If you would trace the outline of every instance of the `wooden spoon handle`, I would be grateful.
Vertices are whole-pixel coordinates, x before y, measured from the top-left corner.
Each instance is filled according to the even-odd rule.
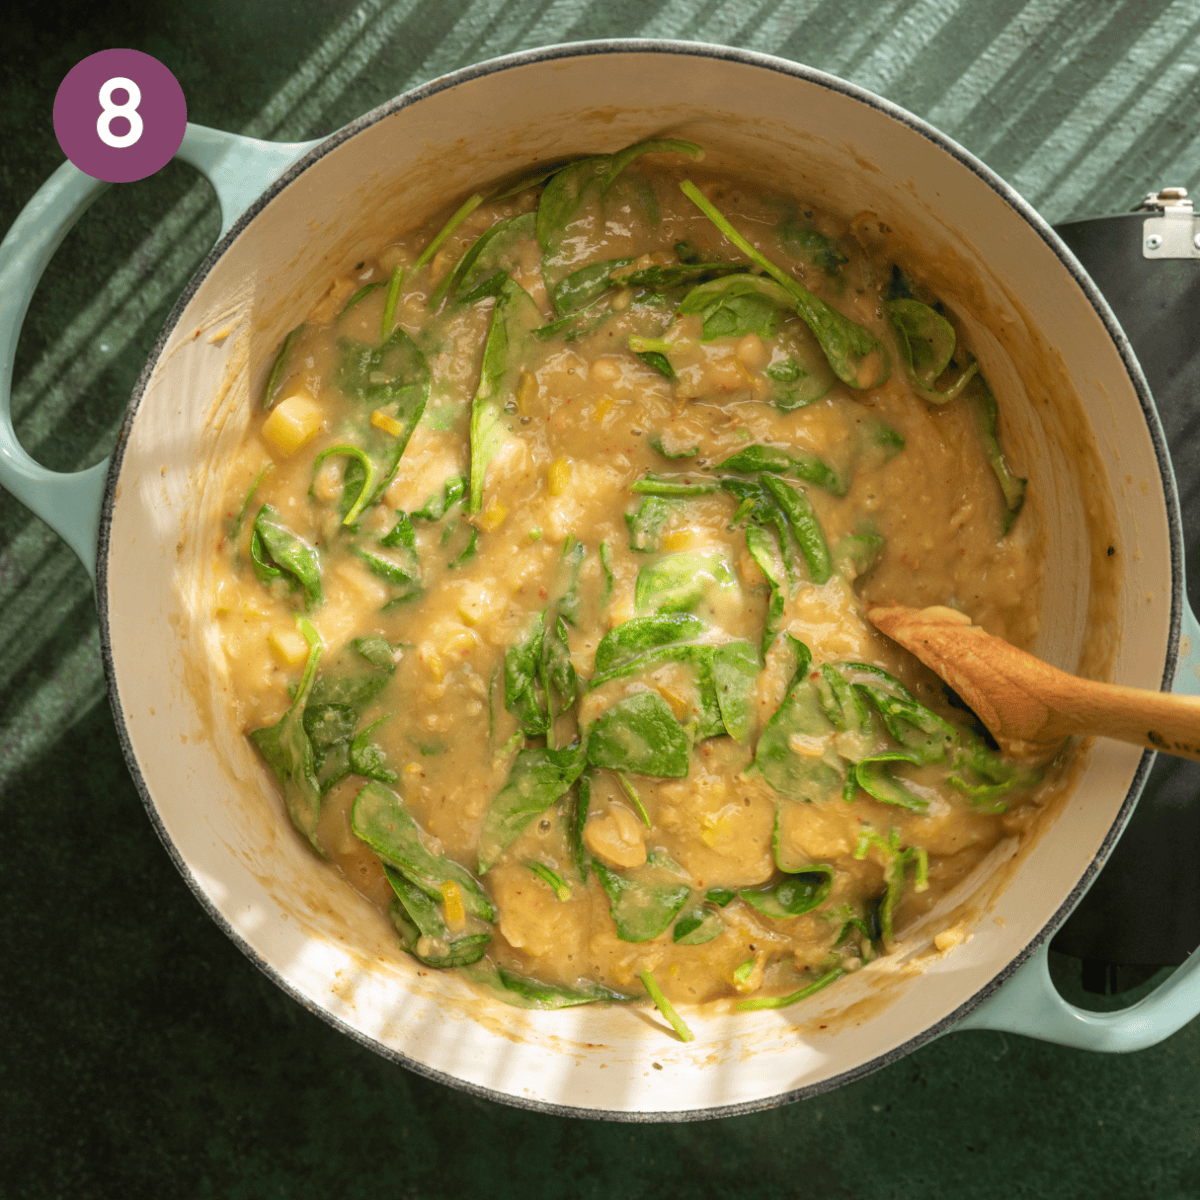
[[[951,609],[874,608],[867,613],[872,622],[945,680],[977,714],[1007,753],[1027,757],[1049,754],[1071,734],[1099,734],[1200,762],[1200,698],[1105,684],[1072,676],[992,635]]]

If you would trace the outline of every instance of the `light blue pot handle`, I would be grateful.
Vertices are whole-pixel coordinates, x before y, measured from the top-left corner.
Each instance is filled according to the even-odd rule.
[[[101,503],[108,470],[108,459],[80,472],[64,473],[47,470],[27,454],[14,435],[11,408],[12,375],[19,332],[35,289],[56,248],[83,213],[106,186],[66,161],[50,178],[21,211],[0,246],[0,484],[54,529],[78,555],[94,581]],[[200,170],[214,187],[220,204],[223,236],[254,199],[318,142],[272,143],[189,124],[177,156]]]
[[[1113,1013],[1092,1013],[1069,1004],[1060,996],[1051,981],[1048,964],[1049,943],[1048,939],[1004,985],[955,1026],[953,1030],[984,1029],[1012,1032],[1076,1048],[1108,1052],[1127,1052],[1147,1048],[1170,1036],[1200,1014],[1200,952],[1195,952],[1156,990],[1136,1004]],[[1185,600],[1179,666],[1172,691],[1200,696],[1200,626]]]

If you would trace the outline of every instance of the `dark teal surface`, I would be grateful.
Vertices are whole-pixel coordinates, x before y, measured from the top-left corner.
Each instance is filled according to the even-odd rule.
[[[5,835],[0,887],[0,1197],[206,1196],[237,1197],[815,1197],[1195,1197],[1200,1195],[1200,1025],[1136,1056],[1105,1057],[996,1034],[952,1034],[871,1077],[798,1105],[717,1122],[645,1128],[549,1117],[474,1099],[396,1067],[337,1033],[274,988],[219,931],[188,891],[153,832],[123,763],[103,690],[95,612],[85,573],[52,533],[0,492],[0,821]],[[49,119],[56,85],[75,62],[98,49],[127,45],[160,57],[180,78],[194,122],[282,139],[321,135],[408,87],[482,58],[540,44],[602,36],[670,36],[725,42],[778,54],[845,76],[925,116],[984,158],[1052,220],[1127,209],[1152,187],[1199,182],[1200,3],[1153,0],[905,0],[725,0],[405,2],[143,3],[123,5],[30,5],[6,17],[0,71],[0,229],[62,160]],[[13,403],[22,440],[47,465],[67,470],[96,461],[109,449],[131,390],[169,307],[217,232],[216,208],[192,171],[174,163],[153,179],[108,191],[61,247],[35,299],[19,349]],[[1068,998],[1081,1000],[1074,959],[1053,960]]]

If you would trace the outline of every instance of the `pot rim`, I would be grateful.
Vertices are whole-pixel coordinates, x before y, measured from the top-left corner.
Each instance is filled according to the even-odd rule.
[[[768,54],[712,43],[636,38],[563,43],[508,54],[449,73],[399,95],[348,123],[308,152],[266,189],[241,215],[208,254],[174,305],[136,382],[110,463],[102,501],[96,560],[96,589],[103,665],[118,738],[133,780],[154,828],[177,869],[207,914],[255,966],[301,1006],[356,1042],[422,1076],[481,1098],[556,1116],[648,1123],[719,1119],[777,1107],[829,1091],[888,1066],[950,1030],[1004,984],[1057,930],[1086,892],[1124,829],[1154,761],[1154,751],[1144,751],[1119,812],[1093,859],[1069,895],[1026,946],[987,983],[951,1013],[886,1052],[828,1078],[766,1099],[693,1110],[644,1112],[584,1108],[525,1098],[462,1080],[382,1044],[310,1000],[243,938],[204,890],[166,830],[137,761],[121,704],[113,658],[107,586],[111,527],[118,483],[131,428],[157,364],[193,295],[216,264],[254,218],[284,189],[333,149],[389,116],[443,91],[505,71],[554,60],[608,54],[667,54],[742,63],[812,83],[862,103],[932,142],[992,189],[1035,230],[1068,271],[1106,328],[1132,382],[1150,434],[1163,488],[1171,552],[1170,624],[1162,688],[1169,691],[1178,665],[1184,588],[1182,528],[1176,486],[1164,434],[1145,379],[1128,339],[1101,293],[1055,231],[1025,199],[978,158],[924,120],[874,93],[820,70]]]

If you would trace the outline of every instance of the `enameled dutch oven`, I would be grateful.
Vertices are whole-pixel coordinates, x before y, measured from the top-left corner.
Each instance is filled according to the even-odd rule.
[[[793,1009],[751,1014],[689,1012],[695,1042],[675,1042],[650,1011],[618,1007],[531,1013],[479,998],[454,976],[423,970],[400,952],[388,924],[291,833],[266,774],[238,733],[220,722],[223,691],[202,617],[210,581],[202,523],[211,516],[227,456],[245,428],[267,357],[337,275],[374,247],[485,181],[532,163],[609,150],[667,131],[692,138],[760,180],[849,214],[872,210],[915,242],[936,275],[968,282],[958,301],[1002,405],[1007,439],[1043,510],[1049,571],[1036,652],[1071,671],[1095,648],[1099,618],[1112,635],[1111,679],[1126,685],[1199,691],[1194,619],[1186,609],[1176,489],[1158,418],[1128,344],[1099,293],[1043,220],[984,165],[919,119],[849,84],[790,62],[719,46],[639,41],[577,44],[518,54],[444,77],[378,108],[321,143],[274,145],[191,126],[179,153],[214,183],[224,218],[221,238],[177,304],[139,381],[112,461],[71,476],[44,471],[21,450],[12,432],[8,395],[17,333],[33,290],[53,250],[102,185],[66,163],[29,203],[0,248],[0,334],[6,366],[0,427],[0,482],[62,534],[94,575],[111,704],[130,768],[164,844],[201,903],[254,962],[309,1010],[400,1064],[480,1095],[555,1112],[646,1121],[729,1115],[812,1094],[875,1070],[949,1029],[996,1028],[1098,1050],[1132,1050],[1161,1040],[1200,1011],[1196,956],[1137,1007],[1105,1016],[1072,1009],[1051,988],[1045,959],[1048,940],[1103,864],[1134,804],[1153,756],[1107,741],[1084,752],[1072,786],[1042,833],[954,910],[972,936],[946,956],[931,951],[929,927],[906,937],[899,951]],[[1093,550],[1098,530],[1118,546],[1107,613]]]

